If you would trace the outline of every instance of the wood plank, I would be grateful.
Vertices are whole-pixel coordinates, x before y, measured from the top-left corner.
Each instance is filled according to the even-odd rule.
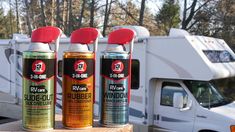
[[[81,129],[77,130],[73,130],[73,131],[84,132],[88,132],[86,131],[93,132],[133,132],[133,125],[129,124],[123,127],[119,128],[112,128],[102,127],[98,125],[98,121],[96,120],[94,120],[94,126],[93,128]],[[21,120],[13,122],[0,125],[0,130],[3,131],[23,131],[22,126],[22,121]],[[63,128],[62,121],[61,123],[62,118],[62,115],[56,115],[55,120],[55,129],[53,131],[59,132],[70,131],[70,129],[67,129]]]

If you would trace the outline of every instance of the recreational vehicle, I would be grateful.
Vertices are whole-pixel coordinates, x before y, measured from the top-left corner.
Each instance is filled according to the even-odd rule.
[[[135,31],[137,35],[135,39],[132,64],[132,72],[131,99],[129,111],[129,118],[131,123],[140,125],[138,131],[173,131],[184,132],[221,131],[226,132],[235,131],[235,102],[227,99],[219,92],[218,87],[212,84],[210,81],[225,78],[235,77],[235,54],[226,43],[224,40],[210,37],[191,35],[185,31],[178,29],[171,29],[169,36],[150,36],[148,30],[143,27],[133,26],[127,26]],[[0,51],[1,56],[0,85],[0,116],[5,116],[13,118],[20,118],[21,112],[20,108],[21,103],[22,85],[22,51],[27,50],[31,38],[16,35],[12,40],[0,40]],[[99,70],[100,62],[99,58],[101,53],[105,49],[107,42],[107,38],[99,38],[96,69],[96,95],[94,107],[95,109],[94,114],[98,116],[99,94],[100,85],[99,80],[100,74]],[[61,104],[62,91],[61,86],[62,80],[58,76],[57,83],[57,107],[56,112],[61,113]],[[60,60],[65,49],[68,49],[69,43],[69,38],[61,38],[60,43],[60,47],[58,56]],[[60,68],[61,61],[57,62]]]

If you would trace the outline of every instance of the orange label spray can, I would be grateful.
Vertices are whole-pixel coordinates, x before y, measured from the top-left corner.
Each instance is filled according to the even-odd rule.
[[[67,128],[73,129],[86,128],[92,127],[93,123],[93,105],[94,101],[95,79],[95,53],[97,49],[98,38],[98,33],[97,29],[93,28],[82,28],[74,31],[71,35],[71,41],[70,39],[71,44],[68,51],[64,52],[63,59],[63,125]],[[89,50],[88,44],[93,44],[93,51]]]

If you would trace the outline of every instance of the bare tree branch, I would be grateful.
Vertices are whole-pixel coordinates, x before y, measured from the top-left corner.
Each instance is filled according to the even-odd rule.
[[[197,12],[207,4],[211,1],[213,0],[208,0],[201,5],[196,9],[196,6],[198,2],[198,0],[193,0],[192,5],[191,3],[190,7],[187,8],[187,0],[184,0],[184,7],[183,14],[182,25],[182,29],[189,29],[193,26],[192,25],[188,27],[189,24],[193,19],[196,13]],[[187,11],[189,11],[189,14],[187,18],[187,15]],[[194,23],[193,25],[195,25]]]
[[[134,21],[138,23],[138,20],[125,8],[124,5],[123,5],[120,3],[118,3],[119,7],[124,11],[125,11],[127,15],[131,17]]]
[[[194,11],[196,13],[197,12],[208,3],[213,0],[208,0],[205,2]]]
[[[194,21],[191,25],[186,28],[186,30],[191,29],[198,21],[199,23],[199,19],[198,19]]]

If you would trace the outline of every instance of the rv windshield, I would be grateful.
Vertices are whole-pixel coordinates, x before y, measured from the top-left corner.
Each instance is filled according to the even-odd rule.
[[[202,81],[184,81],[185,84],[201,106],[208,108],[216,107],[231,103],[231,100],[227,99],[217,90],[215,86],[213,86],[210,82]]]

